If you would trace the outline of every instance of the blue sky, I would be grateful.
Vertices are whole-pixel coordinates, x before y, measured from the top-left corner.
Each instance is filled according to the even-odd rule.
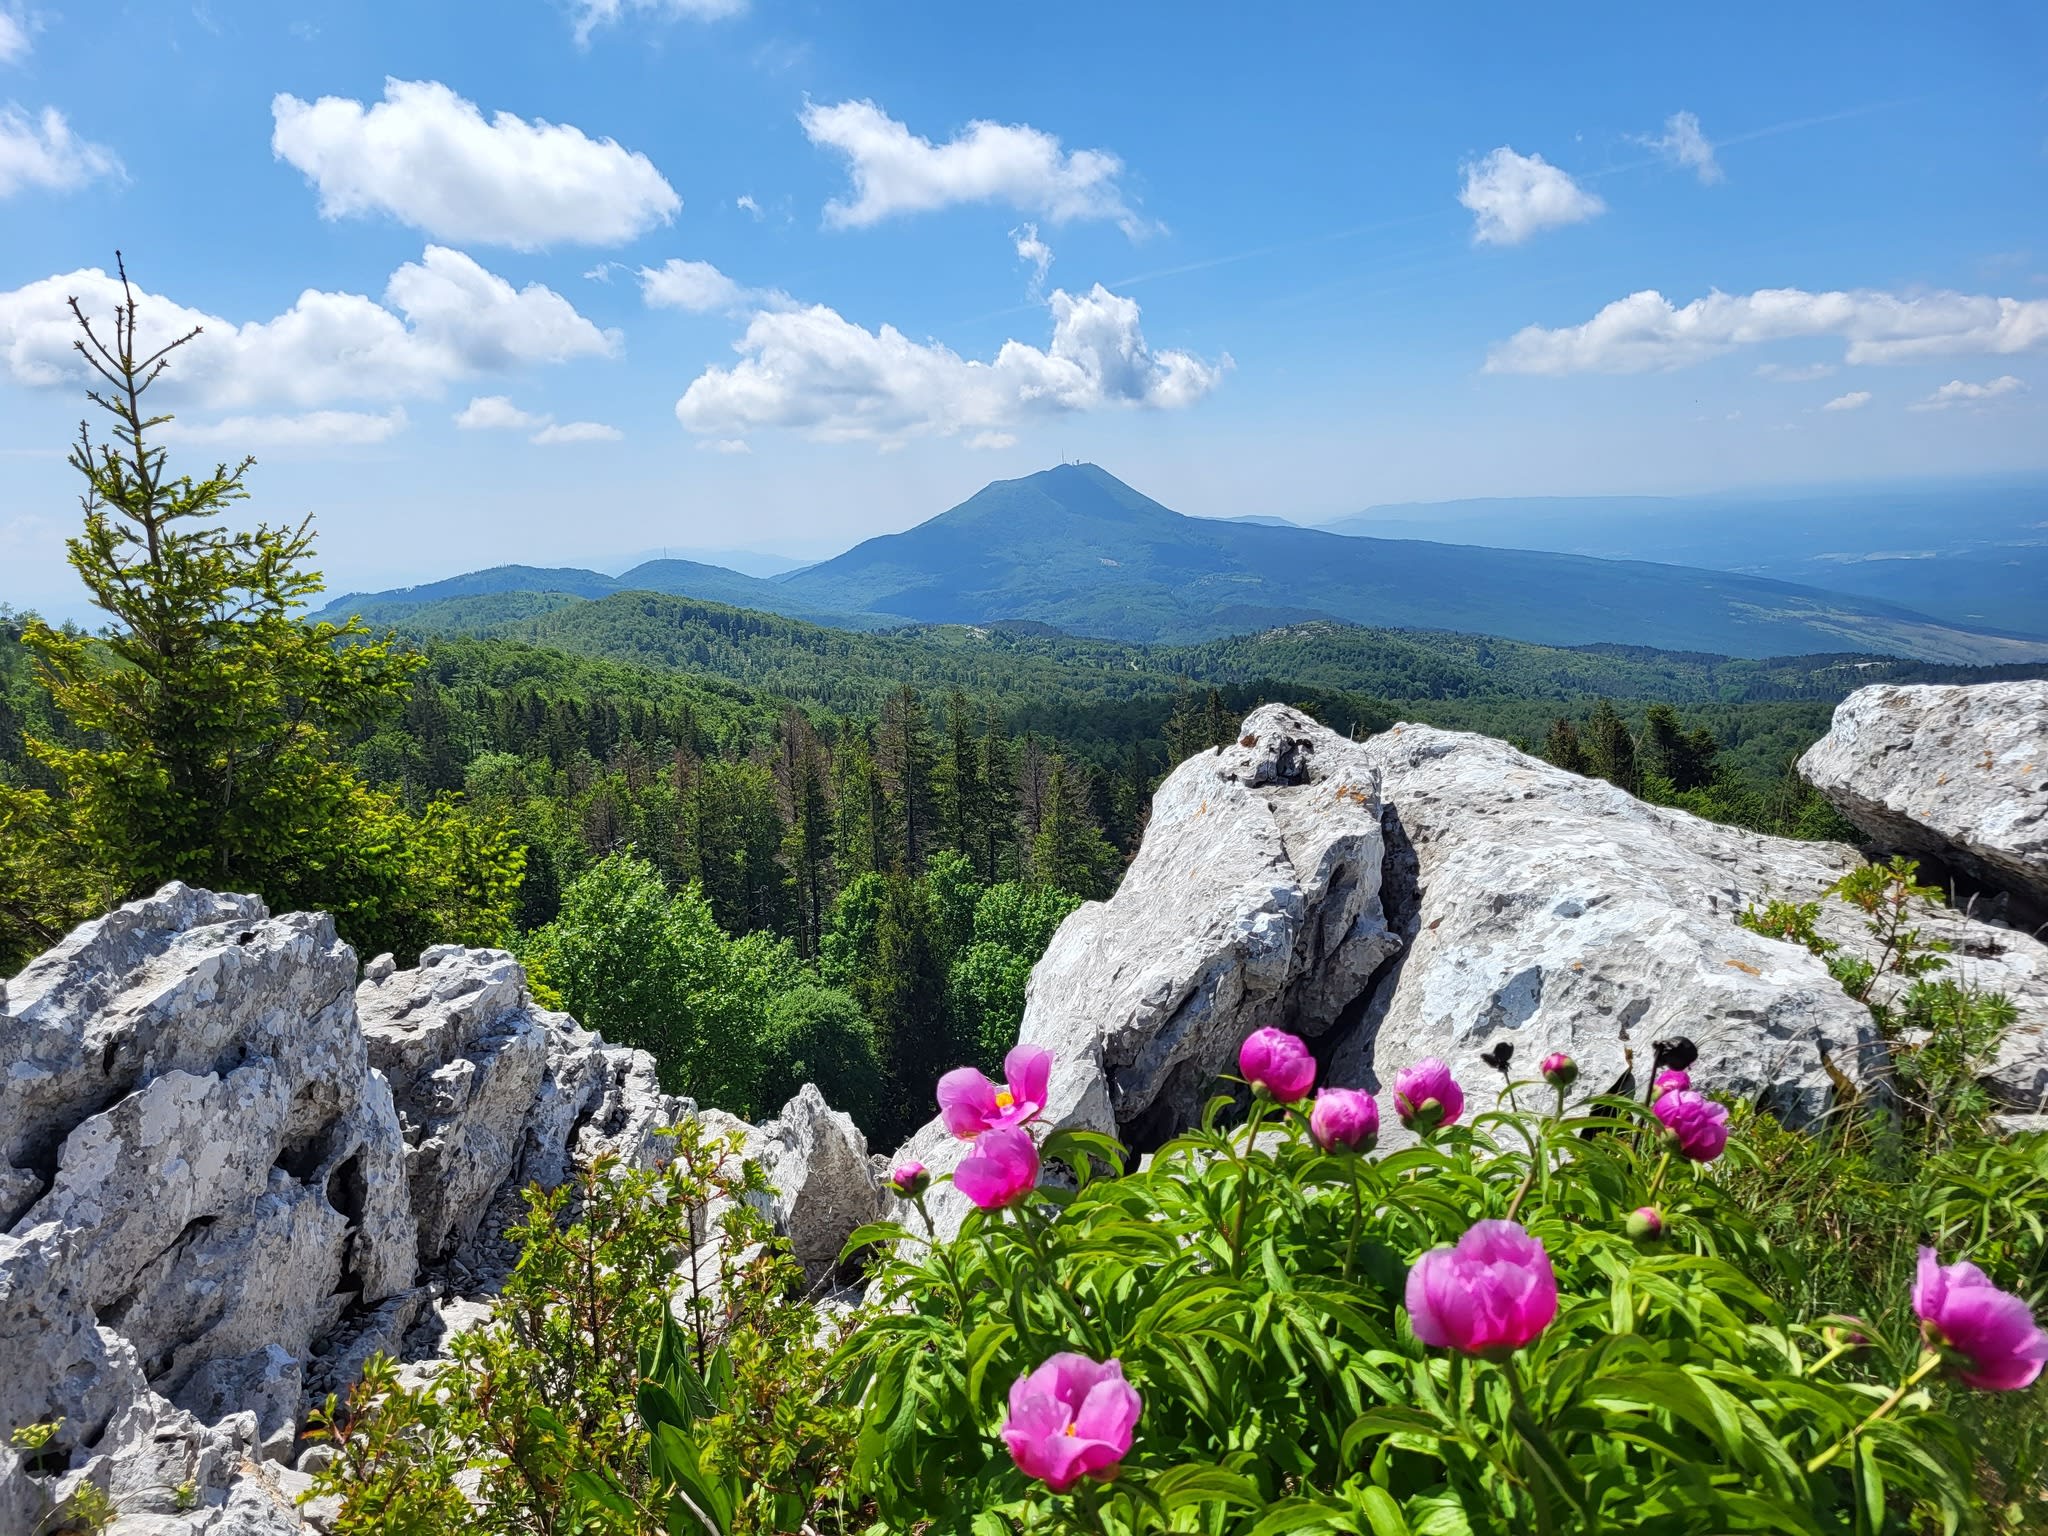
[[[783,0],[463,0],[118,5],[0,1],[0,600],[75,610],[60,543],[77,515],[61,448],[82,413],[61,301],[103,310],[116,245],[145,295],[144,325],[208,324],[162,387],[182,463],[254,451],[255,512],[315,516],[331,585],[363,588],[509,561],[611,565],[660,546],[821,553],[939,512],[989,480],[1085,457],[1185,512],[1333,518],[1377,502],[1487,495],[1678,491],[2048,467],[2048,17],[2038,4],[1483,8],[1353,6],[788,4]]]

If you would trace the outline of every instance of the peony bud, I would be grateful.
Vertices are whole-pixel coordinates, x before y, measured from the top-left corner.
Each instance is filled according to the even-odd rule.
[[[1457,1122],[1464,1108],[1464,1096],[1445,1061],[1432,1056],[1396,1073],[1394,1085],[1395,1105],[1403,1126],[1425,1136],[1439,1127]]]
[[[1660,1212],[1654,1207],[1647,1206],[1635,1209],[1626,1220],[1626,1233],[1631,1239],[1639,1242],[1650,1241],[1660,1238],[1664,1231],[1664,1222]]]
[[[902,1198],[914,1200],[927,1190],[931,1182],[929,1172],[920,1161],[908,1160],[893,1169],[890,1175],[890,1184]]]
[[[1370,1152],[1376,1143],[1379,1127],[1379,1110],[1371,1094],[1347,1088],[1324,1088],[1318,1092],[1309,1116],[1310,1136],[1323,1151],[1347,1150],[1357,1152]]]
[[[1653,1082],[1653,1096],[1659,1097],[1668,1092],[1681,1092],[1690,1090],[1692,1083],[1688,1072],[1677,1069],[1667,1069],[1657,1074]]]
[[[1316,1064],[1306,1044],[1299,1037],[1272,1027],[1265,1027],[1254,1032],[1243,1042],[1239,1057],[1240,1075],[1257,1091],[1262,1091],[1280,1104],[1292,1104],[1306,1095],[1315,1082]]]
[[[1579,1069],[1573,1058],[1562,1052],[1553,1052],[1544,1058],[1540,1064],[1540,1074],[1549,1085],[1561,1092],[1570,1088],[1578,1079]]]

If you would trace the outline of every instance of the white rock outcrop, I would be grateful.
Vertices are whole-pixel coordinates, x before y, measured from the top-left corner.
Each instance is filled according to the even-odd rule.
[[[526,1182],[556,1183],[599,1152],[643,1162],[659,1154],[657,1131],[691,1108],[660,1091],[649,1056],[617,1048],[532,1003],[519,965],[505,952],[436,948],[412,971],[379,956],[357,988],[356,960],[324,914],[269,915],[257,899],[172,886],[83,926],[0,989],[0,1530],[30,1530],[83,1480],[98,1484],[121,1512],[113,1531],[215,1533],[298,1529],[298,1518],[263,1464],[290,1456],[305,1399],[347,1384],[372,1349],[395,1349],[419,1321],[449,1315],[449,1296],[484,1289],[509,1257],[500,1238]],[[16,1427],[63,1421],[48,1445],[28,1459],[5,1439]]]
[[[1798,768],[1861,830],[1881,847],[1940,862],[1973,883],[2011,895],[2030,924],[2048,920],[2048,679],[1968,685],[1879,685],[1858,690],[1836,708],[1829,733],[1805,753]]]

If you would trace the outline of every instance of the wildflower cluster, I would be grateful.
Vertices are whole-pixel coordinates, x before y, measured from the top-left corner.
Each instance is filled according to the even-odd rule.
[[[1052,1058],[1033,1046],[1012,1051],[1000,1085],[967,1068],[942,1079],[938,1099],[947,1128],[972,1144],[952,1180],[975,1207],[954,1241],[923,1240],[889,1222],[856,1234],[856,1243],[908,1238],[875,1275],[886,1318],[852,1336],[841,1356],[863,1422],[854,1477],[883,1529],[1029,1528],[1240,1532],[1865,1531],[1970,1523],[1974,1508],[1968,1439],[1927,1390],[1937,1376],[1982,1393],[2026,1389],[2042,1374],[2048,1343],[2029,1302],[1971,1263],[1941,1264],[1925,1250],[1910,1301],[1917,1328],[1788,1315],[1752,1277],[1773,1259],[1715,1173],[1734,1141],[1729,1109],[1692,1087],[1690,1044],[1666,1043],[1647,1104],[1605,1097],[1567,1115],[1576,1064],[1554,1052],[1539,1067],[1557,1102],[1547,1114],[1479,1111],[1442,1060],[1421,1060],[1393,1075],[1390,1110],[1413,1144],[1376,1157],[1383,1107],[1371,1092],[1316,1084],[1316,1060],[1297,1037],[1267,1028],[1245,1040],[1237,1067],[1252,1101],[1243,1126],[1226,1126],[1232,1100],[1217,1097],[1202,1125],[1131,1171],[1113,1140],[1044,1126]],[[921,1208],[930,1173],[907,1163],[891,1181]]]

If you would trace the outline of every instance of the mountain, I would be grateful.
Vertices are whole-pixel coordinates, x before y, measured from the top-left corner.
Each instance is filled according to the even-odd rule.
[[[579,568],[538,568],[516,565],[496,567],[431,583],[379,592],[345,594],[329,602],[315,617],[338,621],[356,613],[373,625],[404,624],[431,629],[475,632],[503,622],[549,612],[576,600],[601,598],[614,593],[643,591],[682,596],[853,628],[874,628],[901,621],[892,615],[846,614],[816,609],[770,580],[679,558],[646,561],[615,577]]]
[[[1016,480],[994,482],[955,508],[902,533],[870,539],[841,555],[776,580],[782,613],[797,601],[818,612],[890,614],[925,623],[980,623],[1027,617],[1077,633],[1142,642],[1187,642],[1321,619],[1403,628],[1450,629],[1557,645],[1615,642],[1746,657],[1853,649],[1956,662],[2008,662],[2048,655],[2048,642],[1979,625],[1945,622],[1891,602],[1746,574],[1558,553],[1377,537],[1181,516],[1092,465],[1063,465]]]
[[[1787,494],[1674,497],[1503,498],[1380,506],[1322,525],[1327,531],[1374,537],[1409,537],[1461,544],[1550,551],[1688,565],[1770,577],[1899,604],[1948,621],[2028,633],[2048,633],[2048,480],[2004,477],[1946,484],[1851,488]]]

